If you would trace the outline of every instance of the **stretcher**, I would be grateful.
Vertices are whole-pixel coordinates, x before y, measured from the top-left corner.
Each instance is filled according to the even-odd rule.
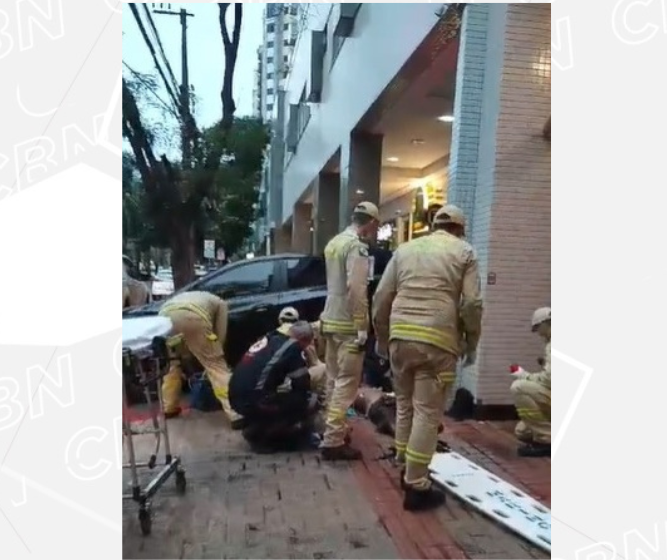
[[[162,317],[144,317],[122,320],[123,376],[132,375],[144,392],[150,415],[148,427],[133,424],[130,418],[126,384],[123,379],[123,444],[129,460],[122,468],[130,470],[131,492],[123,495],[123,500],[132,500],[139,504],[138,517],[142,533],[146,535],[151,533],[152,526],[151,503],[152,498],[171,476],[175,476],[176,489],[180,494],[186,491],[186,478],[180,457],[172,455],[166,419],[164,413],[161,391],[155,389],[169,370],[170,360],[176,359],[170,349],[173,327],[169,319]],[[134,445],[133,438],[152,434],[155,438],[155,449],[146,462],[138,462]],[[157,467],[161,467],[146,485],[142,486],[139,479],[139,469],[146,469],[153,471]],[[161,446],[164,452],[164,463],[159,462],[158,457]]]
[[[435,454],[429,467],[431,480],[444,489],[452,493],[460,499],[514,533],[519,535],[540,549],[551,552],[551,513],[549,509],[528,495],[457,453],[451,451]]]

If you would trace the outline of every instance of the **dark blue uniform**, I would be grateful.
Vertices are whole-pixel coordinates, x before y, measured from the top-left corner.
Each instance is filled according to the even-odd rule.
[[[297,423],[307,414],[310,385],[307,364],[303,352],[296,340],[275,331],[251,347],[234,370],[229,386],[229,397],[232,408],[244,417],[248,423],[270,423],[279,419],[286,423]],[[292,381],[292,391],[278,393],[277,389],[284,383],[288,376]]]

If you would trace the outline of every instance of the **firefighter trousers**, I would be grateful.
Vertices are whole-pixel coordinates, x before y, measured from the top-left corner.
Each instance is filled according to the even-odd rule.
[[[455,381],[458,357],[426,343],[400,340],[392,340],[389,347],[390,361],[394,377],[394,387],[397,411],[396,418],[395,443],[398,463],[406,463],[405,483],[418,490],[425,490],[430,487],[429,466],[436,449],[438,438],[438,431],[444,412],[447,396]]]
[[[215,395],[222,405],[224,411],[232,422],[241,417],[233,411],[229,402],[228,390],[231,373],[223,355],[222,342],[214,338],[210,327],[202,317],[188,310],[175,310],[167,314],[174,326],[174,332],[183,336],[183,342],[189,351],[199,362],[204,369],[213,389]],[[163,380],[162,385],[162,391],[165,413],[173,412],[178,408],[181,394],[183,374],[178,361],[173,361],[170,370]]]
[[[511,384],[511,391],[514,397],[517,413],[520,419],[515,429],[515,434],[518,439],[525,442],[532,442],[549,445],[551,441],[551,397],[550,390],[539,382],[524,379],[518,379]]]
[[[361,381],[364,355],[364,349],[356,345],[356,336],[336,334],[326,334],[326,341],[327,397],[326,427],[323,442],[323,447],[338,447],[344,445],[345,438],[348,433],[347,420],[347,411],[355,401]]]

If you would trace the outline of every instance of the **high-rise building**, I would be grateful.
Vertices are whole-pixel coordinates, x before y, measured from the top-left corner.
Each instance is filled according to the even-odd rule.
[[[267,122],[271,121],[276,103],[278,89],[283,87],[298,34],[299,17],[301,9],[299,3],[268,3],[265,9],[263,21],[263,41],[258,50],[258,60],[257,83],[255,94],[255,113]]]

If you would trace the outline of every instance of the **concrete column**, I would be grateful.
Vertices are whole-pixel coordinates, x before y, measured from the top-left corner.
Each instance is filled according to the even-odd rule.
[[[313,234],[311,231],[311,225],[312,205],[307,203],[298,203],[294,205],[293,216],[293,220],[291,246],[291,250],[298,253],[310,254],[312,247],[312,240]]]
[[[273,230],[273,245],[272,254],[291,252],[292,232],[292,225],[284,225]]]
[[[550,113],[550,4],[467,4],[464,14],[458,64],[448,194],[448,202],[461,206],[468,218],[467,236],[475,248],[479,262],[485,306],[482,337],[476,365],[463,371],[462,386],[471,391],[481,406],[510,405],[512,401],[506,377],[507,363],[522,363],[533,368],[540,351],[539,341],[529,331],[527,326],[533,309],[550,303],[550,144],[542,138],[542,128]]]
[[[382,135],[378,135],[358,132],[350,135],[349,144],[341,146],[339,217],[339,230],[343,229],[350,220],[351,213],[355,205],[362,201],[371,201],[379,206],[382,159]]]
[[[313,254],[319,254],[323,253],[325,247],[329,240],[337,234],[342,228],[339,222],[340,190],[340,175],[336,173],[320,173],[315,186],[315,201],[313,207],[314,239]]]

